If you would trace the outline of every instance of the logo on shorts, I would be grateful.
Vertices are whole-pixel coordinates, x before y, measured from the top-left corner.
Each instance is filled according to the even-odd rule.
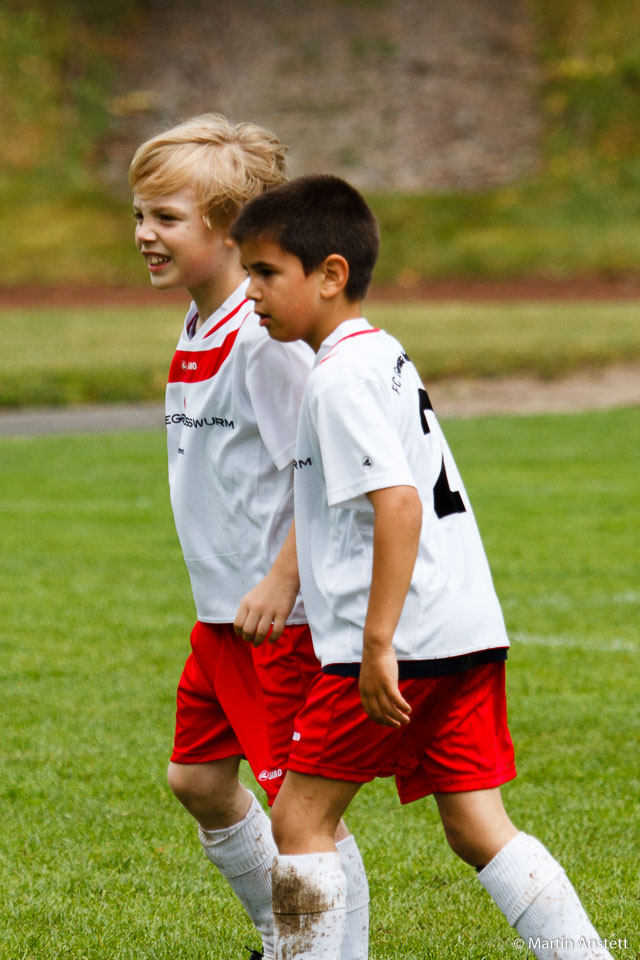
[[[259,773],[257,778],[260,783],[276,779],[283,775],[283,770],[279,768],[274,770],[270,770],[264,769]]]
[[[372,457],[366,456],[362,458],[362,465],[365,469],[369,469],[373,466],[373,462],[371,458]]]
[[[301,735],[298,731],[294,731],[292,737],[293,741],[300,741],[301,737]]]

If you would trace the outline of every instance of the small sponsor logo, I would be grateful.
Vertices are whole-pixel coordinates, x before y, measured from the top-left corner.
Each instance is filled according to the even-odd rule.
[[[197,361],[189,361],[183,360],[181,363],[181,367],[183,371],[189,370],[194,371],[192,370],[197,370]]]
[[[292,737],[293,741],[300,741],[301,737],[301,735],[298,731],[294,731]]]
[[[259,773],[257,778],[259,782],[264,782],[276,779],[283,776],[283,771],[279,768],[274,770],[270,770],[264,769]]]
[[[361,462],[363,467],[366,469],[370,469],[373,465],[373,462],[371,458],[372,457],[366,456],[364,457],[363,457]]]
[[[392,390],[398,394],[402,385],[402,378],[401,380],[404,365],[408,362],[410,362],[408,355],[405,352],[398,357],[393,369],[392,382]]]

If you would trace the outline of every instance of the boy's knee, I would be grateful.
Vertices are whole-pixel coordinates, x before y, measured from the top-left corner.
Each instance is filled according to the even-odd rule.
[[[276,800],[271,813],[271,828],[274,841],[279,851],[284,846],[286,846],[289,839],[288,830],[289,825],[281,806]]]
[[[464,829],[460,829],[456,826],[444,823],[443,824],[446,840],[452,851],[462,860],[476,867],[481,865],[473,862],[474,858],[473,844],[469,842],[469,839]]]
[[[224,775],[224,771],[218,771],[210,764],[191,764],[185,765],[170,763],[168,768],[167,777],[169,786],[176,798],[185,804],[209,802],[214,801],[218,797],[235,792],[236,784],[235,779],[231,781]]]
[[[234,824],[245,816],[251,804],[252,794],[239,784],[237,776],[237,764],[226,761],[211,763],[185,765],[170,763],[168,770],[168,783],[175,796],[204,829],[218,829]]]
[[[479,870],[485,867],[502,848],[517,832],[511,824],[477,824],[473,822],[447,822],[443,817],[443,825],[447,842],[454,853],[467,864]]]
[[[184,766],[170,762],[167,771],[167,780],[171,790],[178,800],[182,800],[191,795],[194,789],[194,785],[195,778],[192,771]]]

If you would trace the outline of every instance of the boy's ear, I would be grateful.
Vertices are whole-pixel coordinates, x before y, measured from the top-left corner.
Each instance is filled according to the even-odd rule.
[[[234,241],[229,232],[226,232],[222,242],[230,249],[237,246],[236,242]]]
[[[326,299],[333,298],[344,290],[349,277],[349,267],[348,263],[344,257],[338,254],[330,254],[324,261],[322,266],[323,276],[321,290],[321,296]]]

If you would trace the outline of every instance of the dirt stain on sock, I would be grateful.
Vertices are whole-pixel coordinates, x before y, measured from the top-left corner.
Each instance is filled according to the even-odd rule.
[[[319,946],[319,941],[328,936],[328,929],[332,924],[332,919],[337,924],[342,923],[342,917],[336,913],[333,919],[330,913],[342,904],[339,890],[328,892],[319,888],[311,879],[298,873],[292,863],[274,870],[272,876],[274,921],[277,936],[286,943],[286,953],[282,956],[293,959],[307,955],[313,946]],[[322,923],[318,924],[322,915]]]

